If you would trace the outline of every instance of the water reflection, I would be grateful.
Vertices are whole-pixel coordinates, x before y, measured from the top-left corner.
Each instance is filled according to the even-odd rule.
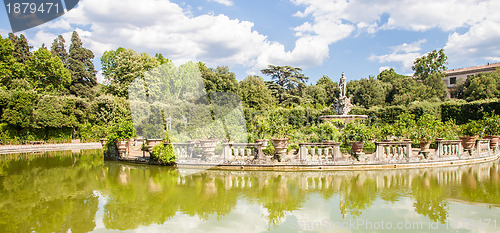
[[[57,232],[61,231],[86,232],[98,229],[128,230],[158,225],[175,229],[183,221],[196,219],[211,226],[204,229],[218,229],[214,226],[250,223],[254,228],[264,224],[264,230],[279,230],[287,226],[295,226],[309,216],[324,216],[334,220],[387,217],[399,219],[398,213],[386,206],[403,206],[399,210],[410,216],[416,215],[432,223],[446,224],[452,215],[461,211],[453,210],[461,204],[478,212],[486,208],[498,215],[500,198],[500,175],[497,161],[483,164],[443,168],[376,171],[293,172],[221,171],[203,171],[196,173],[164,167],[132,165],[115,162],[103,162],[99,151],[76,154],[69,152],[56,156],[36,156],[15,160],[0,160],[0,205],[1,209],[0,228],[7,232]]]

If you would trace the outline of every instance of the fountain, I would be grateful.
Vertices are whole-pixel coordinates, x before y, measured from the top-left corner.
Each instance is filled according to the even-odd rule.
[[[346,124],[354,120],[362,119],[366,119],[369,117],[366,115],[348,115],[351,109],[352,105],[349,97],[347,97],[346,88],[346,79],[343,72],[342,72],[342,76],[339,84],[340,94],[339,99],[335,98],[335,103],[331,106],[334,106],[336,111],[339,115],[328,115],[320,116],[319,119],[327,120],[334,120],[336,119],[341,120]]]

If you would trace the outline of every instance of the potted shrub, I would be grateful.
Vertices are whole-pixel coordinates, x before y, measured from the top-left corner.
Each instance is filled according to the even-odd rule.
[[[481,134],[483,130],[483,128],[481,125],[478,121],[469,121],[469,122],[461,126],[461,134],[462,136],[460,137],[462,146],[465,150],[471,150],[474,146],[476,141],[479,136],[480,132]]]
[[[365,141],[372,138],[374,136],[372,132],[370,127],[367,126],[367,125],[360,121],[355,121],[347,124],[343,131],[342,130],[344,140],[346,143],[350,143],[352,148],[352,151],[355,155],[363,153],[363,149]]]
[[[428,114],[425,114],[420,117],[416,123],[414,129],[413,128],[412,140],[415,140],[419,142],[421,151],[426,151],[430,148],[431,141],[437,138],[439,133],[438,133],[441,128],[442,122],[438,120],[433,116]]]
[[[481,121],[482,121],[482,125],[484,126],[484,132],[487,136],[486,135],[485,139],[490,139],[490,147],[493,148],[497,147],[500,137],[500,115],[490,114],[486,114]]]
[[[273,115],[271,115],[269,119],[270,123],[270,131],[273,137],[272,139],[271,137],[272,142],[275,152],[275,158],[279,161],[281,161],[281,157],[287,154],[289,140],[288,135],[291,131],[291,128],[284,117]]]
[[[326,122],[321,123],[318,125],[319,137],[321,138],[322,142],[331,143],[338,142],[341,136],[341,135],[338,129],[335,125],[334,123],[328,121]]]
[[[117,123],[114,124],[112,128],[112,132],[108,136],[108,141],[113,142],[114,142],[118,151],[120,155],[120,156],[124,155],[127,151],[129,144],[129,139],[135,136],[135,132],[134,127],[132,121],[123,119],[119,119]]]
[[[258,143],[262,143],[262,149],[266,149],[268,145],[269,141],[268,137],[269,137],[268,133],[270,132],[270,128],[269,121],[263,117],[261,116],[254,116],[256,117],[255,121],[255,125],[250,125],[256,127],[252,130],[256,133],[256,137],[255,142]]]
[[[442,126],[438,129],[438,138],[441,140],[456,140],[461,131],[461,130],[460,126],[456,124],[455,120],[450,120],[446,122],[440,125]]]

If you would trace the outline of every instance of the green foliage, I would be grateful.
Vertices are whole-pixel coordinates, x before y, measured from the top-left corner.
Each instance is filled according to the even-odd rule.
[[[252,108],[257,110],[262,111],[267,109],[274,104],[274,98],[273,98],[270,90],[266,86],[264,81],[261,77],[255,76],[249,76],[239,83],[239,95],[246,108]]]
[[[483,118],[486,113],[500,114],[500,101],[497,99],[492,99],[488,100],[480,100],[466,103],[458,101],[451,101],[441,104],[441,116],[442,121],[447,121],[452,119],[456,120],[457,124],[464,124],[471,120],[478,120]]]
[[[358,120],[359,121],[355,121],[348,123],[342,131],[342,137],[345,144],[347,144],[350,142],[359,141],[363,142],[368,140],[374,138],[375,136],[371,128],[364,121]]]
[[[460,126],[456,124],[456,121],[454,120],[450,120],[443,123],[440,130],[439,131],[438,137],[442,138],[446,140],[456,140],[461,130]]]
[[[30,51],[33,47],[29,45],[27,39],[22,33],[19,37],[13,34],[14,33],[9,33],[8,39],[9,37],[9,39],[12,43],[14,49],[12,54],[17,61],[18,62],[24,64],[29,60],[32,55]]]
[[[25,74],[27,79],[36,90],[40,92],[56,93],[62,91],[70,84],[71,80],[71,75],[69,71],[65,68],[61,60],[57,57],[53,57],[51,53],[45,48],[41,47],[35,52],[26,63],[25,70]]]
[[[65,64],[66,64],[68,57],[68,52],[66,51],[65,44],[65,40],[63,36],[61,35],[59,35],[53,42],[51,48],[51,52],[54,57],[59,57],[61,61]]]
[[[486,113],[483,118],[480,122],[484,127],[484,133],[487,135],[500,135],[500,115]]]
[[[474,121],[472,120],[467,123],[462,125],[461,126],[461,135],[464,136],[474,136],[482,134],[483,130],[484,130],[484,126],[481,125],[479,121]]]
[[[145,72],[159,65],[158,60],[150,57],[148,54],[144,53],[139,54],[135,51],[131,49],[118,48],[116,51],[106,51],[101,58],[102,68],[103,73],[109,85],[107,87],[107,92],[113,95],[121,97],[128,97],[128,89],[130,84],[138,77],[144,77]]]
[[[353,81],[349,82],[348,92],[351,94],[353,103],[354,104],[362,106],[366,108],[373,106],[378,106],[385,105],[386,95],[387,95],[388,85],[373,77],[369,77],[368,79],[362,79],[357,81]]]
[[[158,161],[162,163],[163,164],[174,164],[177,158],[175,153],[172,144],[167,144],[166,146],[162,143],[158,143],[160,144],[155,145],[152,150],[151,155],[153,159]]]
[[[418,119],[414,128],[413,131],[412,139],[418,141],[430,141],[436,139],[439,135],[439,133],[442,128],[442,122],[438,120],[433,116],[428,114],[425,114]]]
[[[67,64],[68,68],[71,72],[72,82],[72,86],[79,82],[83,86],[87,86],[91,87],[97,85],[96,76],[97,72],[94,67],[93,61],[94,55],[92,51],[88,49],[84,48],[78,33],[75,30],[72,35],[70,48],[69,49],[69,55],[67,60]],[[61,48],[58,53],[63,53]],[[75,90],[72,91],[75,93]]]
[[[447,69],[446,67],[447,61],[447,57],[445,54],[443,49],[439,50],[440,51],[435,50],[421,57],[416,59],[412,68],[415,72],[414,76],[422,80],[426,80],[431,74],[435,73],[439,73]]]
[[[216,92],[225,92],[238,93],[238,83],[234,73],[229,71],[229,68],[226,66],[218,67],[214,69],[206,67],[204,63],[199,62],[198,64],[205,87],[207,93]]]
[[[327,122],[320,123],[317,128],[318,130],[319,136],[321,140],[332,140],[337,142],[340,140],[341,136],[341,134],[339,130],[338,129],[336,124],[332,122],[326,121]]]
[[[464,83],[458,85],[458,92],[457,96],[468,101],[472,101],[484,99],[491,99],[500,97],[500,70],[492,73],[479,73],[472,76],[468,76]]]
[[[132,121],[121,118],[116,123],[112,125],[108,136],[107,139],[112,142],[117,139],[120,140],[129,139],[135,136],[136,136],[134,127]]]
[[[410,138],[417,124],[417,122],[415,122],[415,115],[412,114],[408,112],[403,112],[405,113],[400,114],[393,127],[394,129],[394,136],[408,138],[406,139]],[[434,119],[429,115],[426,115],[427,117],[425,118],[430,118]]]

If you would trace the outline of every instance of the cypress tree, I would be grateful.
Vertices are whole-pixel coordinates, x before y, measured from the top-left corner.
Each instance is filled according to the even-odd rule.
[[[72,85],[79,83],[89,87],[93,87],[97,84],[96,77],[97,72],[94,67],[93,61],[94,55],[92,51],[83,47],[81,40],[77,32],[75,30],[72,35],[70,48],[69,49],[69,56],[67,60],[68,69],[70,70],[72,78]]]
[[[14,48],[13,55],[16,60],[21,63],[26,63],[32,55],[31,51],[29,50],[34,47],[30,46],[29,46],[28,42],[25,36],[22,33],[19,37],[13,34],[14,33],[9,33],[8,37],[12,44]]]
[[[56,56],[60,58],[62,62],[66,65],[67,63],[68,53],[65,47],[65,40],[62,35],[59,35],[53,42],[51,48],[51,52],[53,56]]]

